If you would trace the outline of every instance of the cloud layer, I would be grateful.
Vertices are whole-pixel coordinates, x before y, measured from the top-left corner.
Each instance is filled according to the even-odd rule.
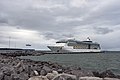
[[[120,48],[120,42],[119,44],[120,36],[120,17],[120,4],[119,6],[120,1],[118,0],[91,0],[93,1],[87,0],[23,0],[25,1],[17,0],[1,0],[0,3],[0,46],[3,47],[8,47],[9,36],[10,38],[11,36],[11,47],[16,47],[14,46],[21,47],[25,47],[26,42],[27,43],[31,43],[33,48],[39,49],[43,48],[46,49],[48,44],[51,44],[60,39],[71,38],[75,38],[79,40],[85,40],[87,36],[91,37],[91,39],[96,41],[100,43],[103,49],[119,50]]]

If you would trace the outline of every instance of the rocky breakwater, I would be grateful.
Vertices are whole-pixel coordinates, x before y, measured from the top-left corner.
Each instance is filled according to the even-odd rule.
[[[20,59],[16,57],[12,57],[0,55],[0,80],[120,80],[120,76],[118,75],[116,75],[109,70],[107,70],[103,72],[99,73],[100,72],[94,72],[83,70],[79,67],[68,67],[60,65],[56,63],[48,62],[34,61],[30,60],[26,60]]]

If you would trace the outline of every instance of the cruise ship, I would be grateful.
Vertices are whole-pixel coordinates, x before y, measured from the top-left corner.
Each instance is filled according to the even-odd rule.
[[[89,53],[93,52],[97,53],[101,52],[101,49],[100,44],[99,44],[96,42],[91,41],[90,38],[86,38],[88,39],[85,41],[79,41],[74,39],[70,39],[57,41],[55,45],[50,46],[46,46],[52,51],[50,52],[57,53],[87,53],[91,52]]]

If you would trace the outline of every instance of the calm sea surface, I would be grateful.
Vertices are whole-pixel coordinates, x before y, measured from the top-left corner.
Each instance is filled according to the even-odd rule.
[[[72,66],[79,66],[83,69],[92,70],[92,71],[96,70],[99,71],[103,71],[107,69],[109,69],[113,71],[114,73],[119,74],[120,74],[120,52],[115,53],[115,52],[113,53],[99,53],[93,54],[95,53],[87,54],[47,54],[40,56],[24,56],[23,58],[23,56],[20,58],[27,59],[31,59],[37,61],[47,61],[56,62],[63,65]]]

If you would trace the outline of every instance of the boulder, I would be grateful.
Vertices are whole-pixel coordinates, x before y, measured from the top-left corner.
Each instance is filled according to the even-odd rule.
[[[79,80],[104,80],[102,78],[96,77],[80,77]]]
[[[2,72],[0,72],[0,80],[2,80],[4,77],[4,73]]]
[[[52,73],[47,73],[46,77],[50,80],[51,80],[56,76],[58,75],[58,72],[53,70]]]
[[[33,71],[36,76],[38,76],[40,74],[35,70]]]
[[[60,74],[54,77],[52,80],[77,80],[76,76],[74,75],[72,75],[63,73],[61,74]]]
[[[52,72],[54,75],[58,75],[58,72],[53,70]]]
[[[52,73],[47,73],[46,77],[50,80],[51,80],[57,75],[55,75]]]
[[[116,78],[116,76],[111,70],[107,70],[105,71],[101,73],[100,72],[100,77],[103,78],[107,77],[112,78]]]
[[[27,76],[29,75],[24,72],[21,72],[19,75],[20,80],[26,80],[31,76]]]
[[[100,77],[100,73],[96,71],[93,71],[93,75],[96,77]]]
[[[73,70],[68,73],[74,75],[81,77],[88,76],[94,76],[92,72],[91,71],[81,70]]]
[[[19,68],[20,67],[22,66],[23,62],[24,61],[20,61],[15,67]]]
[[[57,72],[59,73],[63,73],[63,69],[58,69]]]
[[[96,77],[106,78],[107,77],[112,78],[116,78],[120,79],[120,75],[115,75],[112,71],[108,70],[105,71],[101,73],[100,73],[96,71],[93,72],[93,75]]]
[[[62,66],[56,63],[53,64],[49,66],[52,68],[53,70],[53,68],[57,70],[58,69],[62,68]]]
[[[45,76],[34,76],[28,79],[29,80],[50,80]]]
[[[51,73],[53,70],[49,67],[44,65],[42,69],[46,71],[47,73]]]
[[[120,79],[120,75],[116,75],[116,78]]]
[[[48,75],[47,74],[46,70],[42,69],[40,73],[40,75],[44,76]]]
[[[19,74],[13,73],[15,74],[11,74],[11,76],[12,80],[27,80],[29,78],[27,74],[23,72]]]
[[[31,70],[34,70],[38,71],[39,74],[42,69],[42,66],[36,65],[38,64],[34,64],[31,66]]]
[[[11,76],[12,80],[20,80],[20,76],[17,74],[12,74]]]
[[[14,68],[13,68],[9,66],[3,66],[1,69],[1,71],[5,74],[3,75],[11,76],[11,75],[13,72]]]
[[[102,80],[120,80],[120,79],[114,78],[105,78]]]
[[[11,76],[5,75],[3,80],[12,80]],[[19,79],[18,78],[18,80],[19,80]]]

